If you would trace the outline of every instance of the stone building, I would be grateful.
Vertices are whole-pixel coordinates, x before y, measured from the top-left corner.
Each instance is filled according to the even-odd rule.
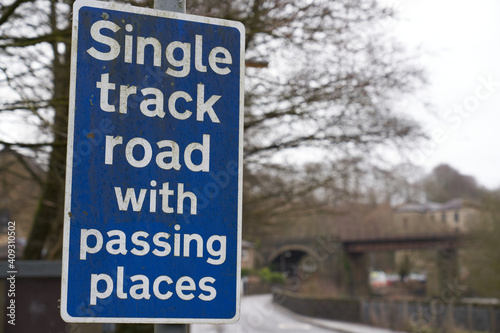
[[[41,191],[41,183],[44,172],[34,160],[8,148],[4,148],[0,153],[0,253],[1,257],[5,251],[3,247],[7,242],[7,226],[9,221],[15,221],[16,233],[16,239],[21,247],[29,234],[34,215],[37,208]]]
[[[444,203],[433,203],[433,202],[418,204],[407,204],[397,207],[394,212],[394,219],[393,224],[395,232],[402,235],[440,233],[446,233],[453,232],[466,233],[479,218],[479,211],[477,203],[463,199],[457,198]]]
[[[241,259],[241,268],[246,269],[251,269],[255,268],[256,257],[255,246],[251,242],[244,240],[242,240]]]

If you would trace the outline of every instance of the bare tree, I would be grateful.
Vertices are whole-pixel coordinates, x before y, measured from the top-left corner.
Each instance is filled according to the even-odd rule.
[[[244,127],[245,133],[246,193],[252,201],[252,213],[278,212],[267,208],[279,202],[288,208],[295,198],[329,181],[339,182],[338,177],[353,186],[353,178],[342,174],[343,168],[330,168],[331,173],[297,172],[305,169],[299,164],[306,159],[303,148],[314,148],[321,161],[331,166],[342,161],[366,160],[379,149],[401,147],[423,137],[418,124],[395,109],[394,102],[403,95],[411,93],[423,83],[422,72],[399,44],[378,29],[380,22],[395,15],[392,10],[382,7],[374,0],[256,0],[252,1],[230,0],[188,0],[188,13],[238,20],[245,23],[247,66]],[[0,86],[9,96],[0,105],[0,115],[14,112],[37,126],[37,130],[26,141],[2,139],[1,144],[46,154],[47,174],[39,210],[36,215],[26,251],[26,258],[41,258],[44,247],[52,258],[60,257],[62,223],[67,112],[70,38],[70,16],[72,1],[40,0],[15,0],[1,7],[0,24],[0,58],[3,65]],[[279,173],[286,169],[290,175],[279,189],[252,182],[258,178],[265,179],[270,170]],[[135,5],[151,5],[150,1],[135,1]],[[284,162],[288,156],[291,160],[288,165]]]
[[[445,202],[455,198],[462,198],[480,200],[487,192],[484,188],[480,186],[472,176],[464,175],[452,167],[446,164],[440,164],[433,169],[431,173],[422,180],[422,184],[428,201]]]
[[[64,170],[66,150],[67,115],[68,97],[70,34],[71,30],[69,25],[70,11],[69,5],[55,1],[16,1],[10,5],[2,8],[0,32],[0,56],[7,66],[3,68],[2,88],[10,91],[11,96],[1,107],[0,112],[14,112],[25,114],[39,126],[41,138],[35,142],[2,142],[7,146],[16,146],[38,150],[48,146],[48,170],[43,184],[42,195],[36,214],[25,252],[25,257],[31,259],[41,258],[44,245],[51,232],[57,233],[62,231],[62,212],[64,193]]]

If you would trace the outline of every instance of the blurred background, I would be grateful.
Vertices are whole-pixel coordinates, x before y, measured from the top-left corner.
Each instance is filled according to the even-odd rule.
[[[497,246],[500,235],[500,162],[498,129],[500,98],[500,2],[493,0],[468,1],[280,0],[187,0],[187,13],[240,21],[246,26],[246,50],[242,278],[244,295],[274,294],[265,298],[242,298],[265,320],[272,320],[270,306],[278,306],[307,317],[362,324],[409,332],[500,332],[500,252]],[[72,1],[46,0],[1,0],[0,11],[0,255],[7,266],[9,221],[16,221],[16,258],[30,261],[17,280],[18,318],[24,319],[15,326],[16,331],[65,332],[83,331],[150,332],[151,325],[68,325],[61,321],[58,308],[65,176]],[[264,331],[265,324],[253,325],[246,315],[238,331]],[[315,330],[314,326],[284,325],[278,330]],[[7,298],[8,283],[6,269],[2,281],[4,306]],[[6,331],[12,330],[5,312],[0,322]],[[132,5],[153,7],[152,2],[137,0]],[[204,327],[199,331],[227,330],[231,327]],[[265,310],[255,310],[257,301],[267,304]]]

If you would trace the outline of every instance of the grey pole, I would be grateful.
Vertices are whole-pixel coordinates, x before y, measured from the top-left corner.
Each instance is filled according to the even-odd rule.
[[[188,333],[189,331],[189,325],[187,324],[155,324],[154,327],[154,333]]]
[[[154,0],[154,8],[162,10],[175,12],[186,13],[186,0]]]
[[[186,13],[186,0],[154,0],[154,8],[157,9],[175,12]],[[189,333],[189,325],[185,324],[154,324],[154,333]]]

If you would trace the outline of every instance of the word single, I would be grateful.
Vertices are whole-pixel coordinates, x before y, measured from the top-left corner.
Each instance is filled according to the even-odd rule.
[[[147,37],[137,36],[136,38],[131,34],[126,34],[120,43],[114,36],[108,36],[110,32],[115,33],[119,31],[121,27],[115,23],[105,20],[101,20],[94,23],[90,30],[90,34],[94,41],[105,46],[98,48],[102,50],[106,48],[106,52],[101,51],[94,47],[89,48],[87,51],[93,58],[103,61],[111,61],[117,59],[122,52],[123,45],[123,62],[132,64],[134,59],[134,40],[135,42],[135,58],[136,64],[143,65],[145,64],[146,47],[152,51],[152,62],[153,66],[160,67],[162,64],[162,54],[163,48],[160,41],[153,37]],[[167,74],[175,77],[185,77],[191,72],[192,44],[190,43],[178,41],[172,41],[165,48],[165,55],[167,62],[175,68],[169,67],[166,71]],[[232,64],[232,57],[229,51],[225,48],[220,46],[215,46],[208,54],[208,63],[211,70],[218,75],[228,75],[232,70],[227,66]],[[207,66],[203,64],[203,36],[195,34],[194,59],[195,69],[199,72],[207,72]],[[127,23],[124,28],[128,33],[133,33],[133,25]],[[181,59],[175,58],[178,54],[177,49],[182,53]],[[107,31],[105,36],[102,32],[102,30]]]

